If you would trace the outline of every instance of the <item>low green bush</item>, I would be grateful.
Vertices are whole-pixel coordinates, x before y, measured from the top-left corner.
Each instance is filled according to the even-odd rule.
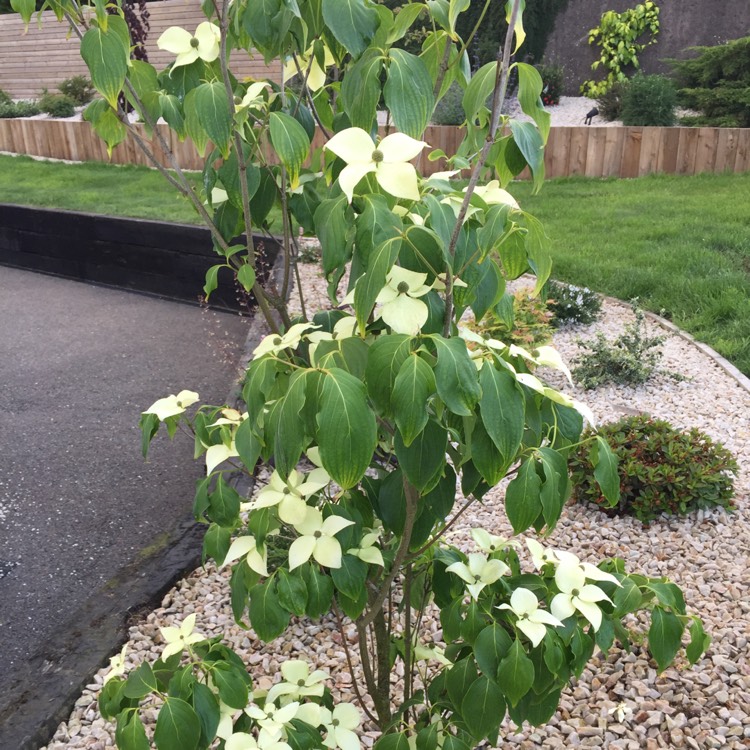
[[[572,371],[573,378],[588,390],[610,383],[625,385],[636,385],[644,383],[654,374],[659,371],[658,366],[661,356],[660,346],[664,340],[664,336],[648,336],[645,327],[645,316],[642,310],[633,304],[634,321],[626,326],[623,333],[610,343],[600,331],[592,340],[576,342],[586,351],[574,360],[575,365]]]
[[[607,121],[615,121],[621,118],[623,99],[630,83],[626,80],[614,82],[608,90],[601,94],[597,99],[597,107],[599,110],[599,115]]]
[[[534,66],[542,77],[543,87],[541,98],[545,106],[554,106],[559,104],[563,86],[564,70],[562,66],[555,64],[540,63]]]
[[[677,93],[673,82],[665,76],[659,75],[643,75],[639,74],[632,78],[623,96],[621,118],[624,125],[637,126],[670,126],[675,124],[676,120]]]
[[[482,320],[472,326],[481,334],[494,338],[506,344],[514,344],[531,350],[547,343],[552,339],[552,312],[548,309],[546,301],[540,297],[530,296],[530,289],[522,289],[512,295],[506,294],[498,305],[487,313]]]
[[[12,99],[8,93],[2,89],[0,89],[0,105],[8,104],[12,102]]]
[[[461,125],[464,121],[466,117],[462,104],[464,92],[458,83],[454,82],[450,86],[445,95],[438,103],[435,108],[432,118],[432,122],[437,125]]]
[[[71,98],[62,94],[52,94],[45,90],[42,95],[38,103],[41,111],[48,113],[50,116],[58,118],[65,118],[73,116],[75,113],[76,102]]]
[[[700,111],[702,115],[683,119],[684,123],[725,127],[750,127],[750,36],[715,46],[690,48],[697,56],[686,60],[670,60],[679,87],[678,98],[681,105],[687,108]]]
[[[620,501],[612,512],[633,515],[644,523],[663,514],[684,515],[693,510],[717,507],[731,508],[734,494],[734,478],[739,468],[732,454],[722,445],[696,429],[680,431],[666,421],[640,415],[627,417],[618,421],[600,426],[598,433],[608,444],[617,458],[620,483]],[[574,497],[579,501],[588,501],[608,509],[609,505],[590,471],[590,444],[579,447],[569,458]]]
[[[554,316],[551,322],[554,327],[560,327],[566,325],[584,325],[589,324],[597,320],[600,314],[602,305],[601,299],[598,294],[587,288],[564,284],[550,280],[545,287],[543,295],[547,300],[548,307]]]
[[[33,101],[19,101],[15,102],[11,101],[7,103],[0,102],[0,118],[8,119],[13,118],[29,117],[37,115],[42,111],[38,104]]]
[[[86,76],[78,75],[67,79],[58,86],[58,89],[62,95],[66,96],[73,100],[77,106],[82,106],[90,102],[93,98],[96,91],[91,81]]]

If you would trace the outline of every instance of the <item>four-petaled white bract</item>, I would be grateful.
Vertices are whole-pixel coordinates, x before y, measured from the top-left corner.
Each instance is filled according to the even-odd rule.
[[[550,607],[552,614],[559,619],[563,620],[574,615],[577,610],[591,623],[594,631],[598,631],[602,620],[602,613],[596,602],[603,601],[611,602],[608,596],[597,586],[586,584],[586,576],[581,566],[560,564],[555,572],[555,581],[560,591],[552,600]]]
[[[508,205],[512,208],[521,210],[515,198],[507,191],[501,188],[498,180],[492,180],[484,186],[477,185],[474,190],[474,193],[482,198],[487,204],[494,205],[499,204]]]
[[[126,642],[119,654],[110,658],[110,670],[104,678],[104,685],[112,678],[122,676],[125,671],[125,658],[128,646]]]
[[[381,535],[377,532],[371,532],[364,535],[361,540],[358,548],[347,549],[347,553],[358,558],[367,563],[378,565],[384,568],[384,561],[380,549],[375,546]]]
[[[266,702],[262,708],[256,705],[252,705],[245,708],[245,713],[250,717],[255,719],[261,729],[261,733],[259,739],[261,745],[264,744],[261,739],[267,736],[271,738],[278,738],[285,728],[285,726],[295,718],[300,705],[299,702],[292,702],[282,707],[278,707],[272,703]]]
[[[517,588],[511,596],[510,604],[500,604],[497,609],[507,609],[513,612],[517,617],[516,625],[529,639],[536,648],[544,638],[546,633],[546,626],[562,627],[563,623],[551,614],[539,608],[539,603],[535,594],[530,590],[523,588]]]
[[[503,537],[494,535],[481,528],[475,528],[471,530],[471,536],[481,551],[487,553],[491,553],[499,551],[510,546],[518,547],[519,543],[514,540],[508,540]]]
[[[263,101],[262,96],[261,95],[264,89],[270,88],[269,84],[264,81],[249,84],[245,94],[240,103],[236,105],[236,109],[239,110],[254,105]]]
[[[411,335],[416,335],[426,323],[429,311],[427,305],[419,298],[430,292],[432,287],[425,284],[428,274],[415,272],[398,266],[393,266],[386,278],[386,285],[377,296],[376,302],[382,305],[379,315],[386,324],[390,326],[393,332]]]
[[[230,458],[239,456],[234,440],[228,446],[223,443],[209,446],[206,452],[205,460],[206,464],[206,471],[207,475],[211,474],[214,469],[222,463]]]
[[[301,73],[303,80],[306,76],[306,85],[309,90],[315,92],[324,86],[326,81],[326,69],[334,64],[335,60],[331,52],[327,46],[323,44],[324,56],[324,66],[322,69],[313,53],[314,47],[312,44],[303,55],[296,55],[296,63],[294,57],[290,57],[286,62],[284,66],[283,73],[284,80],[288,80]]]
[[[244,556],[247,564],[252,570],[263,576],[268,576],[267,563],[267,550],[264,548],[262,553],[257,547],[257,543],[255,537],[251,535],[237,537],[232,543],[221,566],[222,567]]]
[[[360,741],[356,731],[361,723],[361,716],[358,710],[351,704],[342,703],[335,706],[332,712],[325,708],[321,708],[321,725],[326,729],[327,733],[323,743],[327,748],[345,750],[360,750]]]
[[[376,145],[368,133],[360,128],[349,128],[336,134],[323,146],[348,164],[338,176],[339,184],[347,198],[351,203],[355,187],[366,174],[374,173],[378,183],[383,190],[393,196],[410,200],[419,200],[420,196],[416,169],[409,162],[417,156],[427,144],[402,133],[394,133],[385,137]]]
[[[248,733],[240,732],[231,735],[226,741],[225,746],[225,750],[291,750],[291,747],[285,742],[279,739],[275,739],[269,736],[263,734],[256,740],[254,736]]]
[[[199,400],[198,393],[188,390],[182,390],[176,395],[172,395],[158,400],[151,405],[143,414],[155,414],[161,422],[170,417],[176,416],[184,412],[186,408]]]
[[[200,58],[206,62],[212,62],[218,58],[220,51],[220,28],[211,22],[206,21],[199,24],[193,36],[182,27],[173,26],[164,31],[157,41],[158,48],[169,52],[177,56],[172,69],[193,63]]]
[[[274,703],[279,696],[284,696],[286,700],[295,701],[302,697],[312,696],[319,697],[323,696],[324,690],[324,681],[329,678],[329,674],[321,670],[310,671],[308,663],[302,660],[297,659],[284,662],[281,666],[281,672],[284,680],[272,686],[266,697],[266,702]]]
[[[291,570],[305,563],[312,557],[322,566],[330,568],[340,568],[342,555],[341,547],[339,542],[334,535],[355,522],[336,515],[331,515],[324,520],[321,510],[308,506],[304,521],[293,526],[301,536],[292,543],[289,550],[289,566]]]
[[[500,560],[492,559],[488,560],[486,556],[480,553],[470,553],[468,557],[468,564],[457,562],[447,566],[446,570],[455,574],[468,584],[466,587],[473,599],[477,599],[482,589],[486,586],[496,582],[509,570],[508,566]]]
[[[308,507],[305,501],[309,497],[318,492],[329,484],[331,478],[323,468],[316,468],[306,476],[293,469],[286,481],[281,478],[278,472],[274,471],[267,486],[262,489],[251,503],[243,505],[243,509],[252,510],[267,507],[278,506],[279,517],[284,523],[295,525],[304,522]]]
[[[266,336],[254,350],[253,357],[259,357],[269,353],[275,354],[287,348],[295,349],[299,344],[304,333],[307,331],[319,328],[320,326],[309,323],[300,323],[291,326],[283,335],[277,334],[273,334]]]
[[[166,627],[161,627],[160,631],[167,644],[162,653],[162,659],[165,660],[171,656],[182,652],[187,647],[195,643],[205,640],[204,636],[199,633],[193,633],[196,620],[196,614],[194,613],[187,616],[183,621],[179,627],[170,626]]]

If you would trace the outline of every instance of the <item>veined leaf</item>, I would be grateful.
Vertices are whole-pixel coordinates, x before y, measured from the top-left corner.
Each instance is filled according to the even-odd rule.
[[[198,123],[207,136],[220,151],[224,158],[228,158],[232,124],[228,98],[226,90],[222,83],[216,81],[202,84],[192,91],[186,96],[185,105],[186,110],[193,109]]]
[[[512,645],[507,656],[501,661],[498,672],[498,684],[511,705],[516,705],[521,698],[530,690],[534,680],[534,667],[532,661],[526,654],[519,640],[515,640]]]
[[[468,689],[461,704],[461,713],[472,736],[477,740],[481,740],[498,728],[504,717],[506,709],[504,697],[499,686],[482,675]]]
[[[495,445],[509,464],[523,439],[525,402],[516,380],[508,370],[494,368],[489,361],[480,370],[480,382],[482,393],[479,404],[481,418],[487,432]]]
[[[605,439],[597,435],[589,453],[594,470],[594,476],[604,496],[609,502],[610,507],[614,507],[620,500],[620,481],[617,458]]]
[[[325,23],[331,31],[338,42],[355,58],[359,57],[364,51],[376,32],[379,24],[379,16],[376,10],[365,0],[322,0],[322,12]]]
[[[310,147],[310,141],[305,130],[296,119],[282,112],[273,112],[270,116],[269,128],[271,141],[276,152],[289,173],[290,185],[293,190],[299,183],[299,172],[308,154]]]
[[[81,42],[81,54],[88,67],[95,88],[113,108],[117,108],[117,101],[125,81],[129,56],[129,44],[123,41],[122,31],[124,26],[126,40],[129,39],[127,25],[123,19],[118,16],[110,16],[107,32],[97,27],[91,28],[86,32]]]
[[[542,507],[540,495],[541,485],[541,480],[537,472],[535,460],[529,456],[521,465],[516,476],[509,484],[506,492],[505,501],[506,513],[515,533],[521,533],[531,526],[542,511]]]
[[[448,339],[436,334],[431,337],[435,344],[437,351],[437,364],[435,369],[437,392],[451,412],[460,416],[470,416],[481,394],[476,367],[470,358],[465,342],[461,338],[453,337]]]
[[[347,72],[341,87],[341,99],[346,112],[349,116],[352,126],[361,128],[369,132],[372,127],[376,117],[378,104],[381,96],[381,85],[380,78],[383,66],[383,57],[380,50],[373,49],[364,54]]]
[[[663,672],[667,668],[674,658],[681,645],[681,639],[684,626],[678,616],[666,611],[660,607],[655,607],[652,612],[651,619],[651,624],[648,635],[649,649],[657,663],[659,672]]]
[[[428,420],[427,401],[436,392],[436,386],[435,377],[431,367],[416,353],[412,353],[401,366],[395,379],[392,398],[396,422],[405,446],[409,446],[417,435],[423,430]]]
[[[423,60],[401,49],[392,48],[389,53],[390,63],[388,69],[388,78],[383,91],[386,104],[398,129],[414,138],[420,138],[431,118],[434,107],[434,99],[429,71]]]
[[[200,737],[201,728],[199,718],[191,706],[181,699],[168,696],[159,711],[154,734],[154,741],[158,750],[196,750]]]

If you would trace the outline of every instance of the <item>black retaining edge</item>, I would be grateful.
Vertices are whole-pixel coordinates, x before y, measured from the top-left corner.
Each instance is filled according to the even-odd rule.
[[[224,260],[214,250],[210,232],[206,227],[127,218],[118,218],[78,212],[62,211],[0,203],[0,264],[197,304],[208,268]],[[218,278],[219,285],[210,298],[210,308],[245,312],[255,305],[254,299],[235,285],[229,274],[220,272]],[[258,277],[264,281],[278,254],[279,242],[260,236],[253,236],[258,253]],[[242,237],[230,244],[244,243]]]

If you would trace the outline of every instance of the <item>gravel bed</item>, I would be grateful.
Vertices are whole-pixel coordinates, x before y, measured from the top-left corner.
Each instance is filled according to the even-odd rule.
[[[646,412],[682,427],[696,426],[722,442],[737,456],[741,469],[736,512],[700,511],[681,519],[660,519],[648,528],[628,517],[609,518],[590,506],[570,505],[548,543],[575,551],[594,562],[606,556],[623,556],[629,569],[653,576],[667,575],[684,589],[690,611],[700,615],[714,640],[706,656],[692,668],[685,661],[657,676],[654,662],[638,647],[629,654],[615,650],[605,661],[598,652],[582,675],[564,691],[560,708],[548,725],[515,733],[509,723],[500,748],[620,748],[629,750],[665,748],[723,748],[737,750],[750,747],[750,526],[748,522],[748,471],[750,464],[750,394],[703,353],[680,337],[672,336],[664,343],[664,367],[688,378],[681,381],[661,376],[639,388],[607,387],[589,393],[568,387],[552,372],[547,380],[589,404],[599,421],[608,421],[626,414]],[[352,700],[352,680],[362,676],[348,672],[342,640],[332,620],[294,622],[285,636],[267,645],[234,624],[228,601],[228,573],[209,567],[186,576],[165,598],[161,606],[130,629],[129,664],[131,669],[144,658],[156,659],[162,647],[158,627],[180,621],[189,613],[197,612],[197,629],[208,636],[223,634],[245,659],[257,685],[266,686],[277,679],[280,664],[287,659],[303,657],[330,672],[332,687],[341,699]],[[47,750],[78,748],[97,750],[114,747],[114,727],[99,716],[95,701],[106,669],[102,669],[82,694],[69,720],[61,724]],[[596,329],[613,338],[632,317],[628,306],[605,301],[602,320],[595,325],[556,332],[554,344],[568,361],[577,354],[576,338],[588,338]],[[511,531],[502,508],[502,488],[497,488],[457,530],[451,541],[462,545],[474,525],[508,537]],[[321,298],[325,293],[316,266],[302,265],[302,284],[311,296]],[[441,638],[438,621],[426,624],[435,639]],[[378,734],[371,731],[363,733],[363,743],[370,747]],[[627,714],[619,719],[613,709],[624,702]],[[344,636],[353,643],[355,635],[350,626]]]

